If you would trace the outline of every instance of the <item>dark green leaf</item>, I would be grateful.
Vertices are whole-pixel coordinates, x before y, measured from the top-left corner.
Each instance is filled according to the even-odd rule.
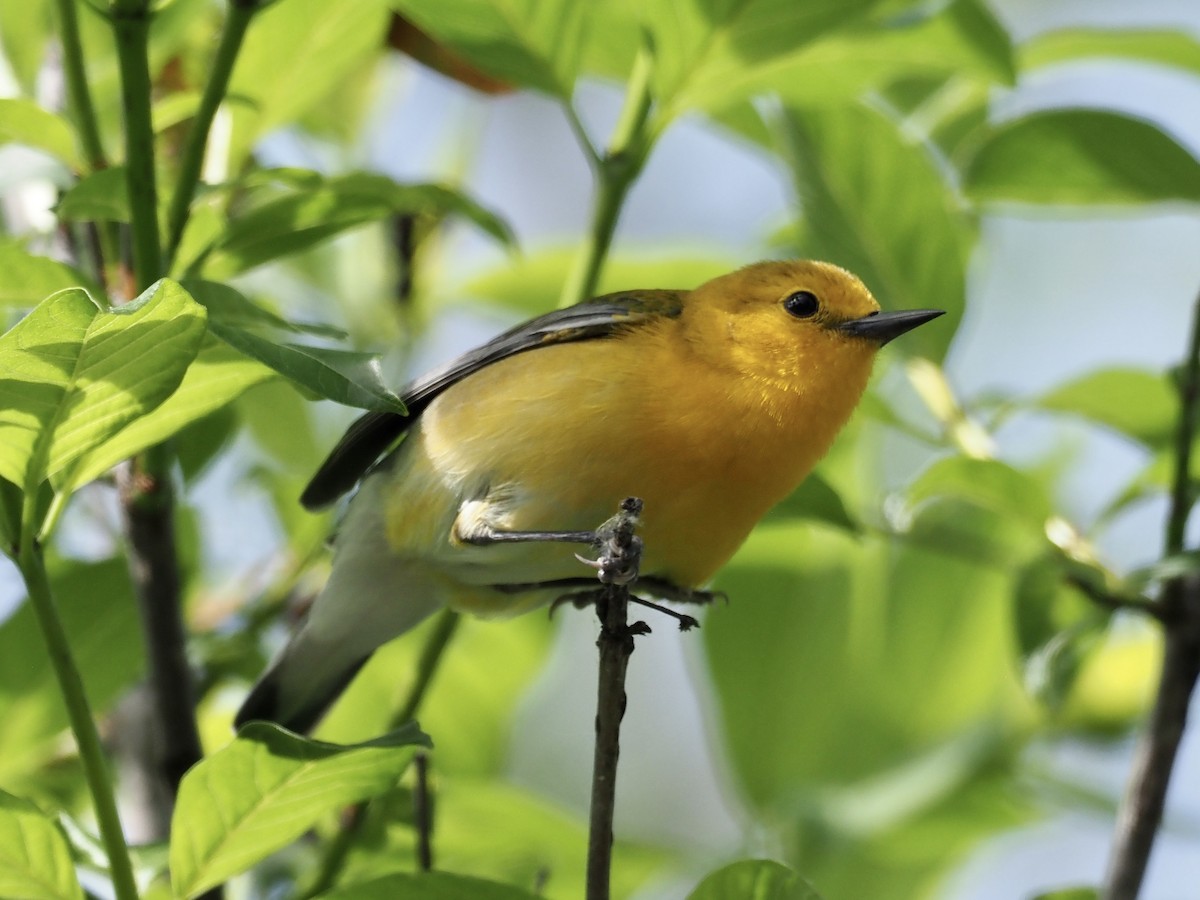
[[[203,760],[184,776],[174,814],[170,858],[172,884],[177,895],[190,898],[244,870],[307,831],[323,814],[380,793],[392,786],[408,766],[415,746],[431,746],[428,738],[413,724],[367,743],[345,746],[308,740],[271,724],[256,722],[242,728],[234,742]]]
[[[816,890],[795,872],[776,862],[769,860],[743,860],[728,865],[706,876],[688,896],[686,900],[822,900]]]
[[[349,335],[342,329],[321,323],[292,322],[255,303],[235,289],[227,285],[195,279],[188,279],[182,283],[208,311],[209,322],[250,330],[274,331],[299,335],[309,335],[337,340],[346,340]]]
[[[320,895],[321,900],[394,900],[403,896],[421,900],[517,900],[536,900],[540,896],[513,886],[462,875],[453,875],[442,871],[416,874],[392,874],[375,880],[358,883],[342,889]]]
[[[134,419],[155,407],[176,391],[205,334],[205,311],[179,285],[163,279],[146,290],[138,299],[119,308],[101,311],[87,293],[77,289],[61,292],[47,299],[0,339],[0,395],[6,399],[0,413],[0,476],[26,488],[57,474],[84,455],[92,451]]]
[[[1168,380],[1160,374],[1135,369],[1116,368],[1097,371],[1069,382],[1038,398],[1036,404],[1045,409],[1076,414],[1106,426],[1152,447],[1163,447],[1172,437],[1178,412],[1178,401],[1175,390]]]
[[[787,498],[770,511],[766,520],[797,519],[813,519],[853,533],[858,533],[861,527],[851,516],[839,494],[820,474],[814,472]]]
[[[452,188],[432,184],[402,185],[383,175],[357,173],[328,180],[316,187],[297,190],[267,201],[231,221],[216,248],[211,264],[225,267],[235,272],[251,268],[280,257],[306,250],[346,230],[399,213],[438,215],[445,214],[462,215],[504,244],[512,246],[512,233],[500,219]]]
[[[271,314],[256,308],[233,288],[213,282],[194,281],[188,283],[201,303],[211,307],[212,313],[209,323],[211,333],[250,358],[257,360],[317,396],[360,408],[404,412],[404,408],[398,396],[384,385],[377,355],[291,343],[282,338],[299,327],[285,322],[276,328],[277,319]]]
[[[31,254],[15,241],[0,240],[0,305],[32,306],[54,292],[72,287],[82,287],[98,295],[102,293],[89,278],[67,265],[47,257]]]
[[[1055,890],[1032,897],[1031,900],[1099,900],[1100,894],[1098,889],[1090,887],[1073,887]]]
[[[109,221],[127,223],[132,219],[128,196],[125,169],[121,166],[114,166],[86,176],[60,198],[55,210],[60,219],[68,221]]]
[[[19,143],[41,150],[54,156],[71,168],[78,169],[83,166],[71,127],[65,119],[44,109],[30,100],[14,98],[0,98],[0,145],[8,143]]]
[[[1200,202],[1200,163],[1182,146],[1160,128],[1144,120],[1111,112],[1082,109],[1062,109],[1028,115],[1003,123],[984,141],[968,164],[964,175],[967,192],[979,203],[1022,203],[1044,205],[1122,205],[1173,201]]]
[[[1181,69],[1200,76],[1200,42],[1181,30],[1155,30],[1070,28],[1041,33],[1020,47],[1020,68],[1027,70],[1045,66],[1100,58],[1149,63]]]
[[[15,900],[82,900],[83,893],[76,876],[67,841],[57,824],[34,804],[0,790],[0,895]]]
[[[803,255],[839,263],[859,275],[887,309],[934,307],[947,310],[947,317],[896,342],[904,350],[940,360],[945,353],[964,309],[966,260],[974,230],[971,220],[960,210],[955,194],[925,145],[906,138],[895,123],[867,107],[784,112],[780,123],[788,146],[805,226],[799,247]]]

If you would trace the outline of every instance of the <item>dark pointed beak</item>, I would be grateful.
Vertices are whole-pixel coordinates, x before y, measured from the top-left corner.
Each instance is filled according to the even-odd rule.
[[[945,314],[943,310],[929,309],[907,310],[874,313],[865,317],[848,321],[836,326],[839,331],[858,337],[862,337],[876,342],[881,346],[924,323]]]

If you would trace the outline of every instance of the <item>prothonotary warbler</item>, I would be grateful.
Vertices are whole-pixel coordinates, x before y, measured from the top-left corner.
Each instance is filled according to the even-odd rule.
[[[861,280],[839,267],[809,260],[757,263],[689,290],[640,290],[615,293],[532,319],[409,385],[403,396],[409,415],[372,412],[355,421],[300,498],[309,508],[325,507],[362,480],[335,537],[333,570],[305,623],[251,692],[236,720],[270,719],[298,731],[310,729],[376,648],[444,606],[485,616],[508,616],[551,602],[585,574],[570,544],[499,539],[528,532],[587,531],[606,521],[626,496],[643,498],[641,574],[684,591],[703,586],[740,546],[758,520],[802,481],[828,448],[864,392],[876,351],[888,341],[941,314],[937,309],[883,312]]]

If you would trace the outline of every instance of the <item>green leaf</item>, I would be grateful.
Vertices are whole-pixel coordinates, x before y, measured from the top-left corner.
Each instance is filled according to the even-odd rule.
[[[46,0],[36,0],[27,4],[0,4],[0,52],[16,77],[24,93],[33,94],[37,88],[37,80],[50,35],[57,34],[57,18],[54,14],[52,4]]]
[[[73,563],[51,566],[50,577],[56,605],[95,714],[102,716],[125,690],[143,674],[144,661],[142,639],[127,562],[122,557],[97,563]],[[69,725],[58,686],[32,606],[25,602],[0,627],[0,783],[13,787],[61,757],[61,735]]]
[[[575,249],[555,249],[522,256],[495,269],[488,270],[460,285],[454,286],[443,302],[459,301],[465,297],[491,301],[528,317],[554,308],[560,297],[562,285],[575,257]],[[596,294],[638,289],[690,289],[736,268],[737,260],[714,253],[705,256],[669,255],[645,259],[627,255],[615,255],[604,266]]]
[[[83,893],[76,876],[66,838],[55,822],[32,803],[0,790],[0,895],[15,900],[81,900]]]
[[[0,305],[32,306],[54,292],[73,287],[82,287],[99,295],[101,292],[90,279],[70,266],[47,257],[30,253],[16,241],[0,240]]]
[[[399,397],[383,384],[378,355],[298,344],[284,341],[279,331],[296,331],[298,327],[285,322],[281,327],[273,327],[278,319],[264,310],[248,312],[254,305],[232,288],[215,282],[189,281],[188,286],[201,303],[211,307],[209,330],[223,341],[245,355],[262,363],[317,396],[358,408],[404,412],[404,407]]]
[[[796,873],[785,866],[770,860],[743,860],[728,865],[706,876],[688,896],[686,900],[822,900],[815,889]]]
[[[953,336],[964,308],[966,263],[974,232],[973,222],[962,212],[957,197],[925,144],[907,138],[895,123],[873,109],[860,106],[826,110],[788,111],[779,121],[787,143],[804,222],[800,245],[802,255],[841,264],[861,277],[884,307],[892,309],[935,307],[948,311],[945,318],[896,342],[903,350],[941,360]]]
[[[951,495],[968,500],[975,505],[1001,512],[1040,530],[1053,511],[1052,505],[1043,488],[1029,476],[1000,461],[954,456],[936,461],[923,471],[911,484],[906,495],[907,502],[915,508],[933,497]]]
[[[55,480],[58,491],[70,492],[98,477],[120,462],[174,435],[187,426],[225,406],[250,387],[274,376],[273,371],[213,337],[207,337],[185,374],[178,388],[154,410],[134,420],[102,444],[82,456]]]
[[[567,101],[571,97],[592,12],[589,4],[562,0],[444,0],[435,6],[418,0],[393,0],[392,6],[428,33],[451,47],[480,69],[504,81],[541,91]]]
[[[1030,900],[1099,900],[1100,894],[1098,889],[1090,887],[1070,887],[1039,894]]]
[[[809,0],[800,4],[792,0],[715,0],[705,3],[642,3],[639,10],[654,39],[654,92],[659,104],[654,114],[656,131],[688,109],[720,107],[761,88],[765,70],[825,34],[863,19],[880,0]]]
[[[0,476],[28,489],[90,452],[137,417],[154,408],[174,392],[198,350],[205,331],[205,311],[178,284],[161,279],[130,304],[102,312],[86,292],[75,288],[49,297],[0,339]]]
[[[839,494],[820,474],[814,472],[787,498],[770,511],[766,521],[790,519],[813,519],[853,533],[858,533],[861,527],[851,516]]]
[[[170,861],[172,884],[177,895],[191,898],[241,872],[303,834],[325,813],[381,793],[394,784],[410,763],[414,746],[431,746],[428,738],[413,724],[367,743],[343,746],[308,740],[271,724],[256,722],[243,727],[234,741],[190,769],[182,780],[173,819]]]
[[[85,176],[61,197],[54,210],[60,219],[70,221],[109,221],[127,223],[131,220],[131,211],[128,198],[125,170],[123,166],[113,166]]]
[[[1011,43],[988,9],[978,0],[956,0],[927,17],[907,16],[902,20],[881,25],[853,27],[834,31],[754,72],[753,67],[745,74],[753,80],[744,87],[755,92],[769,90],[779,95],[788,106],[823,107],[853,102],[866,92],[900,78],[944,81],[949,76],[974,79],[983,85],[1013,82],[1015,76]],[[741,90],[726,94],[719,91],[700,99],[708,111],[722,109],[722,117],[734,113],[731,104],[743,101],[748,93]]]
[[[1151,447],[1163,448],[1172,438],[1178,413],[1178,397],[1169,380],[1160,374],[1138,369],[1114,368],[1096,371],[1058,387],[1033,401],[1041,408],[1078,415],[1105,426]]]
[[[44,151],[76,170],[82,168],[82,162],[70,124],[63,118],[42,108],[32,101],[24,99],[6,98],[0,100],[0,145],[7,143],[19,143]]]
[[[1046,205],[1123,205],[1172,201],[1199,202],[1200,198],[1200,162],[1162,129],[1144,120],[1111,112],[1085,109],[1063,109],[1026,115],[1000,124],[982,144],[967,165],[964,175],[965,189],[979,203],[1016,203]]]
[[[1041,33],[1022,45],[1019,54],[1020,68],[1026,71],[1045,66],[1099,58],[1156,64],[1184,70],[1200,76],[1200,41],[1180,30],[1154,30],[1070,28]]]
[[[263,203],[231,221],[215,250],[212,263],[236,273],[281,257],[306,250],[346,230],[400,213],[432,215],[451,214],[462,215],[508,247],[514,242],[511,232],[500,219],[462,194],[450,188],[432,184],[403,185],[385,176],[368,173],[357,173],[330,179],[311,187],[299,189]]]
[[[528,900],[537,900],[538,895],[513,886],[462,875],[453,875],[442,871],[416,874],[397,873],[370,881],[357,883],[343,889],[320,895],[321,900],[394,900],[401,897],[419,898],[423,900]]]
[[[339,81],[362,66],[364,61],[376,58],[384,44],[389,14],[387,0],[330,3],[325,0],[291,0],[269,4],[255,19],[240,50],[229,88],[227,105],[233,120],[229,170],[237,171],[252,146],[262,136],[295,120],[310,108],[325,101]]]

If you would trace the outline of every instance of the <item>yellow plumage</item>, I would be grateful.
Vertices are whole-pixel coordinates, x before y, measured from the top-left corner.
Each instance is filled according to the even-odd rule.
[[[596,528],[627,495],[644,499],[642,572],[687,589],[701,586],[727,561],[759,519],[811,471],[855,407],[865,387],[876,350],[884,341],[938,314],[933,311],[877,315],[879,307],[858,278],[829,264],[797,261],[759,264],[714,280],[690,292],[628,292],[555,313],[514,330],[441,374],[414,384],[409,396],[419,415],[401,424],[367,416],[335,452],[305,497],[324,503],[368,463],[375,445],[406,429],[401,445],[364,481],[338,534],[334,574],[304,629],[257,689],[238,718],[264,716],[307,727],[373,649],[443,604],[485,615],[512,614],[549,601],[563,589],[504,589],[585,575],[569,544],[543,542],[482,544],[471,542],[481,528],[499,532],[580,531]]]

